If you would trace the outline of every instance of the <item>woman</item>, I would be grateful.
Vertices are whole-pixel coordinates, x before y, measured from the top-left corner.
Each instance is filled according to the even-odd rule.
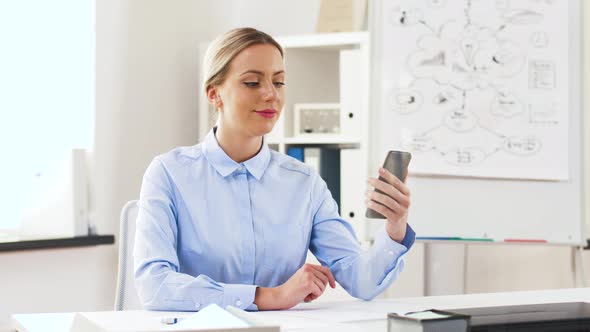
[[[310,302],[321,296],[328,284],[333,288],[337,280],[354,298],[371,299],[389,286],[403,269],[402,257],[414,242],[415,234],[406,224],[409,202],[409,191],[405,184],[386,171],[380,170],[380,174],[387,182],[369,178],[369,183],[394,198],[370,191],[366,205],[387,217],[386,227],[377,234],[375,243],[369,251],[361,251],[350,224],[338,216],[338,208],[323,180],[306,165],[288,156],[269,150],[263,136],[271,131],[282,111],[285,99],[285,73],[282,48],[272,37],[255,29],[243,28],[229,31],[211,44],[205,59],[206,80],[204,89],[209,102],[214,105],[218,113],[217,126],[210,131],[202,143],[191,147],[180,147],[155,158],[145,173],[141,189],[134,254],[136,286],[140,299],[146,308],[160,310],[198,310],[209,304],[230,305],[249,310],[288,309],[303,301]],[[304,264],[308,248],[323,265]]]

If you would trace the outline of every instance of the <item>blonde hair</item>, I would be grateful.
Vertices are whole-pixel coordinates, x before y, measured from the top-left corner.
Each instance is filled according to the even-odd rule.
[[[205,54],[203,67],[204,69],[204,76],[203,89],[206,95],[210,87],[219,85],[223,83],[226,77],[231,61],[243,50],[250,46],[258,44],[269,44],[275,46],[279,51],[282,57],[284,56],[282,48],[278,42],[269,35],[261,31],[251,28],[246,27],[233,29],[215,39],[209,46]]]

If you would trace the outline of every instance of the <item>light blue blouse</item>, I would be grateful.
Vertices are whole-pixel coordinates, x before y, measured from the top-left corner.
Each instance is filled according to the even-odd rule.
[[[214,302],[222,307],[230,305],[249,310],[258,310],[253,303],[256,287],[275,287],[287,281],[305,262],[308,249],[315,255],[321,264],[330,268],[337,282],[353,296],[362,299],[371,299],[389,286],[397,277],[404,267],[403,257],[413,243],[415,235],[409,226],[403,244],[392,241],[383,227],[376,235],[374,245],[368,250],[361,250],[351,225],[339,216],[338,208],[322,178],[308,166],[289,156],[270,150],[265,142],[256,156],[242,163],[235,162],[221,149],[211,129],[203,143],[190,147],[180,147],[155,158],[145,173],[141,189],[134,250],[134,274],[138,293],[145,309],[194,311]]]

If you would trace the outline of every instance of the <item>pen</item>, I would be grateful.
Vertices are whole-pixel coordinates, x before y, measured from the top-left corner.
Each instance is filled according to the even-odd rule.
[[[161,323],[167,325],[172,325],[177,323],[183,318],[172,317],[168,317],[170,318],[163,318],[161,319]]]

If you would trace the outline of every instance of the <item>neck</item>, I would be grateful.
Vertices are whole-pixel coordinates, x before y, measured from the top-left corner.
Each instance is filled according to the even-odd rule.
[[[215,133],[216,138],[223,151],[233,160],[239,163],[250,159],[256,155],[260,151],[262,144],[262,136],[249,136],[233,133],[223,126],[219,124]]]

